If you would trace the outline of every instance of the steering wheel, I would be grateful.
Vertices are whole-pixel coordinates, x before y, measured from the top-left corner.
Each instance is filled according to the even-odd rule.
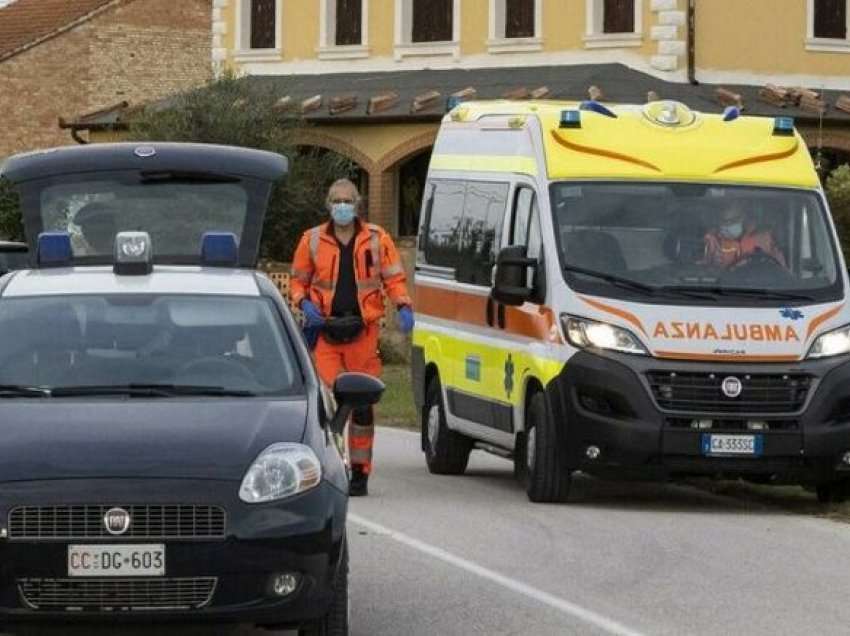
[[[787,271],[785,265],[775,256],[761,249],[756,249],[755,251],[741,259],[738,263],[734,264],[730,269],[735,270],[752,266],[763,265],[771,265]]]
[[[177,372],[176,377],[196,374],[198,375],[209,376],[213,378],[222,376],[227,377],[238,377],[240,380],[244,380],[252,385],[256,384],[256,378],[249,368],[240,361],[233,358],[227,358],[216,356],[207,356],[189,362],[181,367]]]
[[[758,249],[729,268],[722,277],[722,282],[727,283],[744,284],[758,287],[768,284],[782,283],[790,285],[794,283],[795,278],[787,268],[777,257],[760,249]]]

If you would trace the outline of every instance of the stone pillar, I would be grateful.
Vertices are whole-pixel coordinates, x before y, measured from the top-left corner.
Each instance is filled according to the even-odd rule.
[[[679,67],[680,62],[687,52],[687,12],[679,5],[684,5],[687,0],[651,0],[651,9],[654,15],[654,24],[651,29],[651,38],[657,42],[657,54],[653,55],[650,62],[653,68],[664,71],[676,71]]]

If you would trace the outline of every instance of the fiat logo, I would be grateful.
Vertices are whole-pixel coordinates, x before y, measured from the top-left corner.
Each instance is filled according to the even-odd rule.
[[[737,398],[741,394],[743,387],[741,380],[733,375],[722,380],[721,389],[724,395],[729,398]]]
[[[122,535],[129,530],[131,523],[131,517],[129,513],[122,508],[112,508],[106,512],[103,518],[104,527],[109,534],[117,536]]]

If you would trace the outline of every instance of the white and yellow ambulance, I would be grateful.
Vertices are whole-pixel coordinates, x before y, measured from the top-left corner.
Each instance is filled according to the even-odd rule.
[[[421,416],[423,449],[431,472],[457,475],[465,470],[471,449],[482,448],[512,459],[532,501],[564,501],[574,471],[606,476],[666,479],[692,475],[726,476],[815,487],[821,500],[838,500],[850,493],[850,312],[846,302],[848,276],[822,189],[805,144],[790,118],[748,118],[732,108],[721,114],[698,113],[677,102],[660,101],[638,106],[608,106],[595,102],[572,103],[499,101],[457,104],[444,118],[433,152],[422,209],[415,277],[417,323],[414,335],[413,390]]]

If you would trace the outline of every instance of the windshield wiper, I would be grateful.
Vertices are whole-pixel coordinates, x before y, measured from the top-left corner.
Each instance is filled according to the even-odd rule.
[[[692,293],[699,293],[726,296],[733,296],[759,298],[766,300],[790,300],[813,301],[816,299],[807,295],[790,292],[752,288],[721,287],[716,285],[710,286],[705,286],[694,285],[690,286],[666,286],[659,288],[662,291]]]
[[[564,265],[563,270],[603,280],[617,286],[640,292],[647,295],[651,295],[655,293],[657,288],[631,279],[617,276],[612,274],[588,269],[572,265]]]
[[[234,389],[218,386],[183,385],[167,384],[128,384],[124,385],[69,386],[53,388],[50,393],[55,397],[67,397],[113,395],[125,395],[133,397],[160,397],[193,396],[248,397],[255,396],[254,392],[246,390]]]
[[[25,385],[0,385],[0,398],[8,398],[29,397],[36,398],[51,397],[51,390],[41,387],[29,386]]]

